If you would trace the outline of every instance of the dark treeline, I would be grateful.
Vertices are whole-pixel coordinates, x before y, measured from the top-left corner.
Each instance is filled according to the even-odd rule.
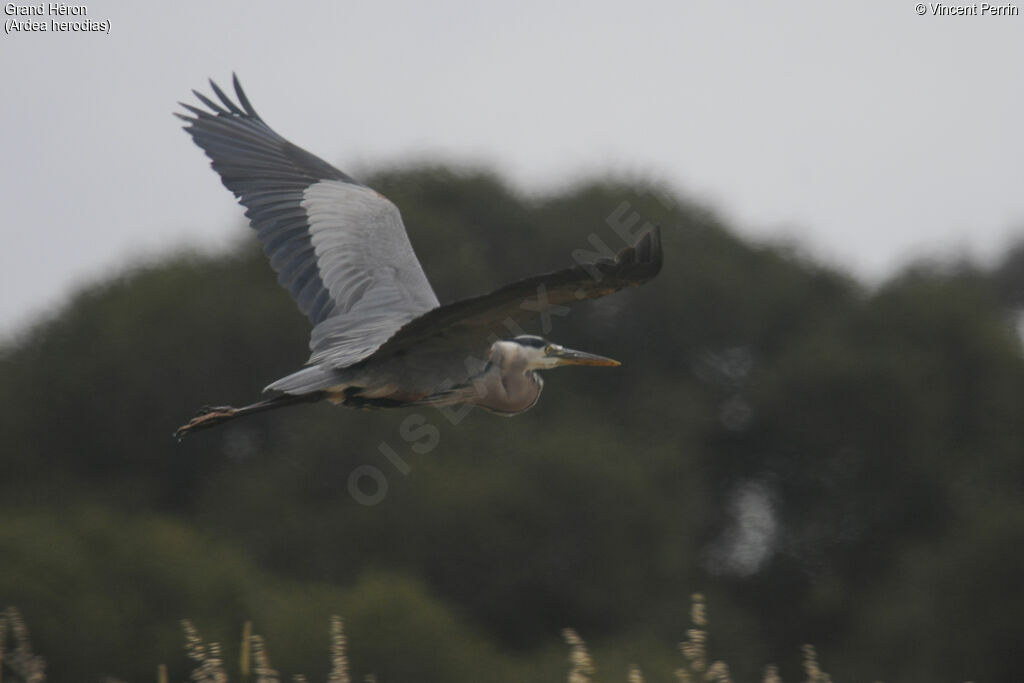
[[[559,629],[572,625],[591,644],[603,680],[624,680],[629,662],[640,664],[649,680],[670,680],[687,624],[690,593],[708,595],[712,656],[728,661],[737,680],[757,680],[763,664],[778,663],[784,679],[799,679],[800,644],[813,642],[836,681],[1023,680],[1018,631],[1024,612],[1024,418],[1024,359],[1013,313],[1024,308],[1024,248],[990,270],[967,263],[916,265],[872,290],[789,249],[743,241],[703,208],[641,182],[593,181],[540,199],[518,196],[493,175],[426,167],[378,174],[370,183],[400,205],[414,246],[441,301],[472,295],[532,272],[563,267],[597,238],[615,250],[623,245],[610,223],[635,220],[663,225],[666,253],[663,273],[648,285],[551,317],[551,339],[624,361],[619,369],[568,369],[551,372],[538,406],[513,420],[474,410],[459,421],[437,411],[352,412],[318,404],[262,415],[175,443],[170,434],[202,404],[242,404],[305,361],[308,325],[274,278],[251,234],[226,256],[186,253],[122,273],[80,292],[57,314],[17,336],[0,354],[0,603],[19,606],[54,680],[153,680],[156,663],[168,662],[174,680],[187,678],[178,620],[187,616],[235,657],[241,623],[252,618],[279,670],[322,678],[327,669],[327,615],[345,616],[353,670],[384,682],[563,680],[566,656]],[[376,505],[363,505],[350,494],[350,475],[363,464],[378,468],[388,484]],[[430,443],[407,439],[409,416],[438,430]],[[402,457],[410,471],[397,470],[381,448]]]

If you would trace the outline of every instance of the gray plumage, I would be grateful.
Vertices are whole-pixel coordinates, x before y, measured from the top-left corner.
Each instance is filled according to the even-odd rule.
[[[195,91],[196,95],[211,111],[183,104],[194,116],[177,115],[189,123],[185,128],[210,159],[214,169],[243,206],[279,279],[314,325],[311,341],[311,363],[325,362],[333,367],[346,367],[370,355],[406,322],[439,305],[408,240],[398,208],[386,198],[279,136],[257,116],[235,77],[234,85],[241,106],[234,104],[218,86],[210,82],[223,107]]]
[[[537,337],[504,338],[510,322],[521,323],[548,307],[603,296],[654,277],[661,268],[660,233],[656,227],[640,236],[636,245],[606,259],[524,279],[487,294],[441,306],[412,250],[398,208],[385,197],[278,135],[257,115],[235,76],[236,103],[211,81],[218,102],[192,91],[207,109],[185,104],[185,129],[205,152],[222,181],[242,205],[280,281],[312,323],[309,366],[270,384],[266,389],[281,394],[243,408],[209,408],[176,432],[180,436],[231,418],[297,403],[326,399],[352,407],[386,407],[472,403],[502,414],[517,414],[535,404],[544,384],[537,371],[568,364],[617,365],[615,361],[567,349]]]

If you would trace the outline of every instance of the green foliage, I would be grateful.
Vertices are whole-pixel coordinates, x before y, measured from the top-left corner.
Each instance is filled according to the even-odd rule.
[[[665,271],[650,284],[553,316],[547,337],[624,361],[617,370],[563,370],[551,373],[538,407],[512,420],[474,411],[456,424],[438,411],[347,412],[320,405],[261,415],[175,444],[169,434],[202,404],[243,403],[304,361],[308,325],[276,282],[251,236],[228,256],[179,254],[84,289],[55,317],[40,322],[0,352],[0,558],[0,604],[20,605],[56,675],[145,677],[178,644],[177,619],[188,616],[209,638],[234,644],[236,626],[251,617],[271,645],[276,669],[324,677],[308,667],[323,651],[327,615],[341,612],[358,638],[350,651],[354,672],[376,672],[381,681],[556,679],[565,669],[557,634],[570,623],[621,671],[683,633],[690,591],[700,585],[716,606],[714,650],[741,680],[760,675],[763,662],[778,661],[783,679],[797,678],[799,646],[814,641],[839,679],[930,680],[954,675],[1000,681],[1024,677],[1007,641],[1024,602],[1013,573],[1024,560],[1021,445],[1024,441],[1024,361],[1008,308],[1018,306],[1019,249],[990,274],[967,266],[916,265],[873,292],[782,247],[743,242],[705,210],[648,184],[617,180],[585,182],[548,197],[520,197],[491,173],[426,167],[382,173],[369,181],[400,205],[414,246],[442,301],[480,293],[533,271],[563,267],[582,251],[624,246],[615,225],[660,223],[666,242]],[[349,494],[349,476],[365,464],[381,469],[389,487],[379,505],[363,506]],[[403,421],[416,415],[439,430],[437,447],[425,452],[403,436]],[[995,602],[1007,619],[974,620],[971,609]],[[649,671],[671,673],[667,659]]]
[[[150,515],[121,519],[99,509],[82,509],[63,515],[10,511],[0,527],[0,556],[16,559],[0,564],[0,595],[19,597],[22,611],[32,616],[35,646],[46,654],[47,669],[54,680],[69,680],[79,671],[140,680],[148,678],[154,664],[176,654],[174,670],[182,667],[178,620],[188,617],[211,638],[225,645],[229,657],[236,657],[236,626],[249,617],[275,645],[274,665],[282,670],[307,673],[321,679],[327,670],[323,626],[333,612],[345,612],[349,625],[362,634],[365,645],[352,649],[353,670],[377,672],[384,680],[480,680],[502,680],[511,665],[416,579],[393,573],[370,573],[344,588],[324,583],[284,581],[266,574],[224,540],[207,537],[181,523]]]

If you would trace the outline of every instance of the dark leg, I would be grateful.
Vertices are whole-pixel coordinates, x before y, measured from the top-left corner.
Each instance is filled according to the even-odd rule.
[[[309,394],[297,395],[284,394],[259,402],[238,408],[227,406],[212,407],[208,406],[203,407],[195,417],[186,424],[178,428],[173,436],[180,441],[183,437],[193,432],[216,426],[228,420],[265,411],[303,403],[317,402],[325,398],[325,392],[314,392]]]

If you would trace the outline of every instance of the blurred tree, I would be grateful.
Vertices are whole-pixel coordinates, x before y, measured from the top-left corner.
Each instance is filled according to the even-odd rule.
[[[380,173],[369,182],[400,205],[414,246],[442,301],[479,293],[535,270],[562,267],[582,252],[622,247],[615,225],[662,224],[667,248],[665,271],[643,288],[576,307],[539,333],[625,361],[620,370],[554,372],[537,408],[511,421],[476,411],[456,421],[438,411],[355,412],[317,405],[253,418],[175,444],[169,433],[201,404],[242,402],[304,361],[308,325],[278,286],[252,238],[225,256],[179,254],[84,289],[59,314],[23,333],[0,353],[0,432],[5,436],[0,483],[0,600],[21,605],[56,667],[129,675],[150,670],[181,616],[193,617],[220,639],[249,615],[263,622],[276,664],[311,674],[329,609],[353,619],[354,662],[388,680],[521,680],[524,671],[560,671],[550,647],[569,624],[619,662],[682,638],[691,591],[709,594],[716,651],[744,679],[778,657],[784,678],[795,678],[800,644],[814,641],[835,677],[932,681],[948,672],[985,681],[1024,678],[1008,644],[1011,618],[973,619],[967,632],[955,630],[972,605],[999,602],[1000,615],[1024,615],[1012,574],[1024,563],[1021,528],[1024,359],[1006,307],[1018,304],[1014,256],[990,274],[972,267],[916,266],[872,292],[784,246],[744,243],[707,211],[653,184],[614,179],[582,183],[547,197],[522,197],[491,173],[426,166]],[[378,467],[388,485],[379,505],[363,506],[348,491],[353,470]],[[421,453],[403,435],[410,417],[437,428],[437,447]],[[88,631],[69,639],[61,634],[69,614]],[[907,648],[909,632],[931,648]],[[164,634],[147,646],[139,638],[148,632]]]

